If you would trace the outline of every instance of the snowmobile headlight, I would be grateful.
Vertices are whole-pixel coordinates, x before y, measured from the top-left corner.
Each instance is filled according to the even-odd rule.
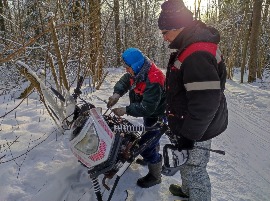
[[[94,126],[94,124],[92,124],[89,129],[87,133],[83,139],[78,143],[75,146],[76,149],[84,153],[85,154],[89,155],[95,153],[97,151],[99,142],[99,138],[98,138],[96,130]]]

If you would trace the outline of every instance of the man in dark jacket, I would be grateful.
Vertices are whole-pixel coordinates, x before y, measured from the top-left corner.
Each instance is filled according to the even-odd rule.
[[[224,63],[218,47],[220,40],[219,32],[214,28],[206,26],[202,21],[193,20],[193,14],[185,6],[182,0],[167,0],[161,6],[161,12],[158,21],[158,25],[163,35],[164,40],[169,42],[169,48],[178,50],[171,54],[166,75],[166,99],[167,103],[166,110],[168,119],[168,123],[175,141],[178,150],[188,150],[189,156],[188,160],[180,169],[182,181],[182,186],[172,184],[169,189],[173,194],[185,198],[189,197],[189,201],[207,201],[211,200],[211,186],[209,177],[206,168],[210,155],[209,150],[211,147],[211,139],[222,133],[227,128],[228,120],[228,114],[226,100],[224,93],[226,78],[226,67]]]
[[[121,55],[125,65],[127,73],[125,73],[115,85],[113,95],[109,99],[107,106],[110,108],[118,102],[119,98],[129,91],[130,104],[125,107],[111,109],[116,115],[121,116],[125,114],[136,117],[143,117],[145,126],[152,126],[156,124],[158,120],[164,116],[165,108],[165,88],[164,90],[165,77],[161,70],[157,68],[155,64],[146,57],[143,54],[138,48],[129,48]],[[155,141],[140,154],[148,164],[149,174],[137,180],[137,185],[143,188],[147,188],[160,183],[161,181],[162,158],[157,149],[159,144],[159,138]],[[155,135],[159,134],[159,131],[148,131],[141,137],[140,143],[144,143],[147,140]]]

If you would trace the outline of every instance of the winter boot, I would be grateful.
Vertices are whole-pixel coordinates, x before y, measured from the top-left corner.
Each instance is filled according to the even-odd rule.
[[[181,188],[181,186],[175,184],[171,184],[169,188],[169,190],[174,196],[178,196],[182,198],[189,198],[189,196],[184,193]]]
[[[148,166],[149,171],[147,175],[137,180],[137,185],[141,187],[142,188],[148,188],[160,183],[161,183],[161,177],[162,161],[159,162],[154,164],[149,163]]]
[[[140,165],[145,166],[149,163],[148,162],[141,158],[138,158],[138,160],[137,158],[135,162]]]

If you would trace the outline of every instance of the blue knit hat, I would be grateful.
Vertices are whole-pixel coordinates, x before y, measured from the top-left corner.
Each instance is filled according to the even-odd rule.
[[[145,57],[141,51],[139,49],[135,48],[129,48],[125,50],[122,55],[122,58],[126,64],[127,65],[130,67],[131,67],[135,74],[136,75],[138,74],[143,66],[145,61]]]

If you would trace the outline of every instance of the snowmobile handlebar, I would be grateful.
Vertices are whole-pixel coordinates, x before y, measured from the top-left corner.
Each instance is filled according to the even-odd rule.
[[[74,90],[74,94],[73,92],[72,97],[75,99],[73,100],[77,100],[78,96],[82,93],[80,89],[81,89],[83,82],[83,76],[80,76],[78,81],[77,84],[76,88]],[[66,100],[62,94],[52,87],[50,87],[50,88],[55,95],[63,102],[67,101]]]
[[[81,90],[81,89],[83,82],[84,78],[83,80],[83,76],[80,76],[78,80],[76,88],[74,89],[74,93],[72,95],[75,100],[79,97],[78,96],[82,93]]]
[[[225,151],[221,150],[216,150],[210,149],[203,147],[198,146],[194,146],[194,148],[196,148],[209,151],[223,155],[225,155]]]
[[[225,155],[225,151],[221,150],[215,150],[199,146],[194,146],[194,148],[195,148],[208,151],[223,155]],[[175,150],[179,150],[178,149],[176,144],[166,144],[164,147],[165,150],[171,149],[175,151]]]

